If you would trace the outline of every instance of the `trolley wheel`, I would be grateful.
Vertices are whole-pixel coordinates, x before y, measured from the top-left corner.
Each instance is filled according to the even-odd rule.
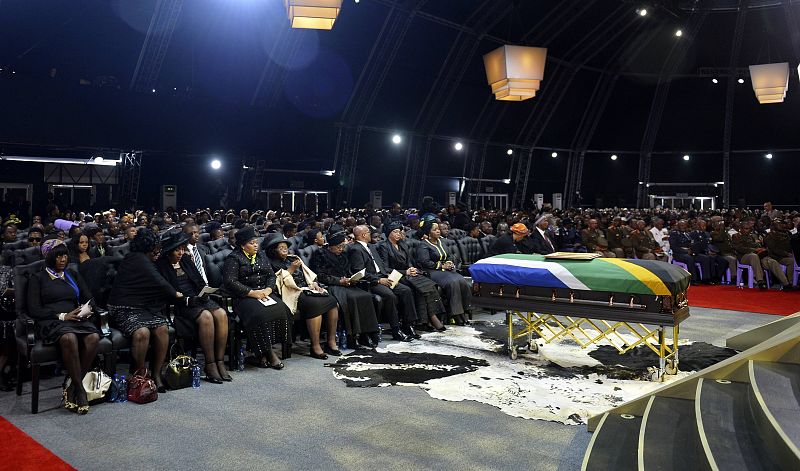
[[[658,368],[654,367],[649,367],[647,368],[648,374],[647,376],[651,382],[660,382],[661,378],[659,376],[658,372]]]
[[[679,370],[677,365],[670,363],[669,362],[666,366],[666,374],[672,375],[676,375],[677,374]]]
[[[518,349],[516,345],[514,345],[510,347],[509,352],[510,359],[515,360],[518,358]]]
[[[537,353],[539,349],[539,347],[536,341],[535,340],[531,340],[528,344],[528,349],[530,353]]]

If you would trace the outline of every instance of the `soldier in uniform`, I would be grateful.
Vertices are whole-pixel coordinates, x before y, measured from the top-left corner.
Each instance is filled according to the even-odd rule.
[[[735,234],[732,239],[732,245],[741,263],[749,265],[753,271],[755,281],[760,289],[766,289],[766,283],[764,277],[764,269],[769,270],[786,290],[792,289],[779,263],[774,259],[768,256],[767,251],[753,232],[753,222],[747,222],[742,224],[739,233]]]
[[[736,253],[732,245],[732,236],[726,228],[723,220],[719,220],[713,223],[713,230],[711,233],[711,245],[710,249],[713,249],[718,256],[724,258],[728,263],[728,268],[731,274],[730,281],[732,285],[736,285],[737,260]]]
[[[779,219],[775,219],[772,224],[770,231],[764,239],[764,244],[768,252],[768,256],[776,261],[780,264],[786,267],[786,278],[789,283],[793,280],[794,268],[794,259],[791,244],[791,236],[787,229],[786,225]]]
[[[624,258],[625,256],[624,246],[630,247],[631,243],[627,240],[630,234],[629,228],[621,226],[621,218],[618,216],[613,218],[611,224],[608,228],[607,232],[608,250],[614,253],[617,258]]]
[[[607,258],[616,258],[615,253],[608,250],[608,242],[601,229],[599,229],[597,219],[590,219],[588,223],[588,227],[581,232],[582,244],[587,247],[588,252],[593,252],[601,254]]]
[[[686,265],[692,276],[692,284],[702,283],[707,284],[714,284],[711,280],[711,265],[709,256],[702,254],[695,254],[693,251],[693,242],[688,231],[688,225],[686,220],[680,220],[677,224],[676,230],[671,231],[669,236],[670,244],[673,254],[673,259]],[[700,264],[700,270],[697,269],[696,263]]]
[[[646,225],[644,220],[638,220],[633,222],[634,230],[630,235],[631,247],[637,258],[645,260],[657,260],[662,259],[665,255],[649,230],[646,229]]]
[[[698,219],[696,223],[695,230],[690,233],[690,237],[692,241],[692,251],[696,254],[702,254],[710,257],[711,273],[710,278],[715,282],[719,281],[729,267],[728,261],[716,251],[716,248],[711,245],[711,235],[706,231],[707,226],[706,221],[702,219]]]
[[[586,252],[585,248],[581,245],[581,236],[575,228],[571,219],[565,218],[562,222],[563,226],[558,228],[558,237],[561,243],[561,249],[559,250],[570,252]]]

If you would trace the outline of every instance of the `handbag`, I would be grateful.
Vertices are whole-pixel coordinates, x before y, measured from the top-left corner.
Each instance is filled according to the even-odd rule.
[[[147,368],[145,368],[138,370],[133,374],[128,382],[128,400],[135,403],[144,404],[156,401],[158,396],[157,389],[154,381],[147,376],[148,372]]]
[[[82,381],[83,387],[87,394],[87,398],[90,404],[93,404],[103,402],[108,398],[108,393],[112,386],[113,382],[111,378],[100,369],[87,372]],[[67,378],[64,388],[71,386],[71,379]]]
[[[169,389],[176,390],[190,387],[192,384],[192,369],[197,366],[197,361],[190,356],[184,354],[178,343],[174,342],[170,350],[170,361],[164,366],[163,377]],[[177,355],[173,353],[177,346],[181,353]]]

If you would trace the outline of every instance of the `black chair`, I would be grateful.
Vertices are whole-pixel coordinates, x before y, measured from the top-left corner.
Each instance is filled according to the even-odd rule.
[[[43,269],[44,261],[39,261],[29,265],[15,267],[15,305],[17,316],[15,327],[15,334],[18,353],[18,361],[16,394],[21,397],[22,391],[22,370],[31,367],[31,412],[34,414],[38,413],[40,370],[41,365],[56,363],[59,358],[58,345],[46,345],[36,336],[35,321],[29,317],[27,302],[27,290],[30,276]],[[107,337],[103,336],[98,344],[97,354],[103,355],[105,363],[105,369],[108,374],[113,374],[113,366],[112,343]],[[102,323],[98,318],[105,318],[105,312],[98,309],[98,315],[94,316],[95,320]]]
[[[27,238],[19,240],[15,242],[7,243],[3,245],[3,249],[12,251],[17,250],[28,248]]]
[[[458,240],[464,237],[466,237],[466,233],[464,230],[458,229],[451,229],[448,236],[454,240]]]
[[[467,236],[457,240],[457,244],[460,252],[462,263],[462,267],[465,268],[482,258],[485,254],[482,248],[479,240],[468,236]]]
[[[31,247],[20,250],[14,250],[14,266],[18,266],[31,264],[35,262],[43,259],[40,247]]]
[[[439,238],[443,246],[448,253],[448,254],[455,265],[457,270],[461,271],[460,270],[462,263],[460,252],[458,246],[458,244],[455,240],[446,238]]]
[[[242,334],[240,324],[233,310],[233,299],[225,290],[223,286],[223,275],[222,270],[225,260],[232,251],[229,247],[211,254],[205,256],[206,273],[208,280],[209,286],[221,289],[209,296],[213,299],[225,310],[228,316],[229,323],[228,336],[229,367],[232,371],[237,368],[236,361],[241,343]]]
[[[480,239],[480,241],[484,256],[488,253],[489,249],[489,248],[496,239],[496,236],[492,235],[485,235],[484,237]]]
[[[210,254],[214,254],[219,251],[224,249],[228,249],[228,242],[226,238],[222,238],[214,241],[209,241],[206,245],[208,248]]]
[[[320,248],[318,245],[311,245],[304,248],[297,250],[296,252],[306,266],[310,266],[310,260],[313,253]]]
[[[199,243],[204,244],[208,243],[210,240],[211,234],[206,232],[199,234]]]
[[[107,245],[110,247],[120,246],[128,242],[122,237],[117,237],[119,238],[112,239],[107,241]]]
[[[122,258],[130,252],[130,248],[129,243],[125,243],[117,246],[109,247],[110,255],[115,257]]]

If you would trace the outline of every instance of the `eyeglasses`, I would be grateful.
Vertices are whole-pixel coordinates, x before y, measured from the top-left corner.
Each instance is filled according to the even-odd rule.
[[[28,238],[28,241],[31,242],[41,242],[42,240],[42,238]]]

